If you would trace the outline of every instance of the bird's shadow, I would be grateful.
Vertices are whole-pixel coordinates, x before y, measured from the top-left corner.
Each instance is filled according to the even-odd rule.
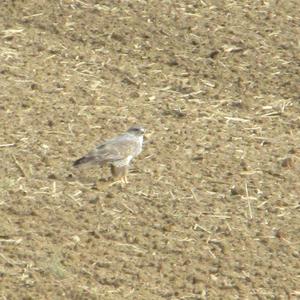
[[[111,176],[109,177],[91,176],[80,174],[69,173],[66,177],[66,180],[70,182],[78,182],[78,181],[84,184],[92,184],[96,182],[99,183],[97,182],[107,183],[112,181],[112,177]]]

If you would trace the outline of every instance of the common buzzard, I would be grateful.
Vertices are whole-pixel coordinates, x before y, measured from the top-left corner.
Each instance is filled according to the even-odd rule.
[[[100,166],[100,167],[108,163],[111,167],[111,172],[113,176],[121,181],[121,183],[128,183],[127,178],[129,165],[132,159],[141,153],[142,149],[143,141],[143,135],[145,131],[143,127],[137,126],[131,127],[123,134],[106,141],[98,146],[94,149],[81,158],[77,160],[72,164],[77,167],[83,164],[96,164]]]

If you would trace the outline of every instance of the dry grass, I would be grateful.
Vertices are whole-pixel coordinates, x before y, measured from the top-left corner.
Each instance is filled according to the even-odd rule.
[[[28,1],[26,6],[17,2],[4,4],[0,26],[0,59],[0,112],[1,124],[0,153],[2,164],[0,175],[0,215],[1,219],[0,248],[2,298],[125,299],[191,299],[252,298],[269,299],[298,297],[299,241],[299,182],[299,91],[297,81],[299,76],[296,1],[274,3],[270,2],[203,1],[97,2],[90,1]],[[135,163],[129,178],[131,184],[122,189],[107,182],[108,170],[90,169],[74,170],[70,164],[94,145],[136,122],[144,125],[149,131],[143,154]]]

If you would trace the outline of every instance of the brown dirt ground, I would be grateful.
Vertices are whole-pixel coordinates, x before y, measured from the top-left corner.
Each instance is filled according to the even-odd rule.
[[[300,146],[299,65],[299,9],[297,1],[177,1],[99,1],[95,0],[19,1],[2,0],[0,15],[0,134],[0,196],[0,273],[1,299],[296,299],[299,295],[299,196]],[[110,174],[107,169],[98,168],[74,170],[70,164],[100,141],[125,130],[132,123],[141,123],[149,130],[144,151],[132,166],[129,185],[122,189],[102,179]]]

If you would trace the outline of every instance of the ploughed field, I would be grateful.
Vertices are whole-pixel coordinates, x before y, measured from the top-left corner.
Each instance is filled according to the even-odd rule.
[[[299,9],[297,1],[113,1],[79,0],[43,1],[38,0],[16,1],[3,0],[0,12],[0,220],[0,293],[3,299],[171,299],[295,299],[300,296],[299,269],[300,118],[299,93]],[[142,124],[147,130],[143,153],[133,162],[127,186],[111,185],[109,167],[73,169],[72,163],[98,143],[125,130],[133,124]]]

